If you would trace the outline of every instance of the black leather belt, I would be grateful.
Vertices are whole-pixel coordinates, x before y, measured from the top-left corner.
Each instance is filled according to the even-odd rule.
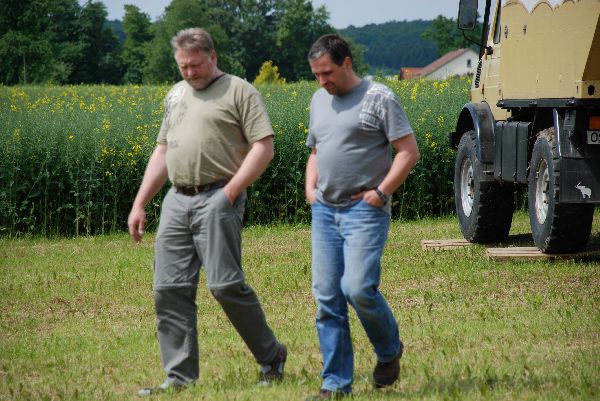
[[[188,196],[193,196],[199,193],[208,191],[216,189],[223,187],[227,184],[228,181],[222,180],[220,181],[216,181],[212,183],[207,184],[198,186],[174,186],[176,192]]]

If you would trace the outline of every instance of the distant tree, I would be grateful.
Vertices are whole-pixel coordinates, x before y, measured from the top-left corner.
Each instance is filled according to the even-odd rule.
[[[370,24],[360,27],[350,26],[339,31],[343,36],[351,38],[356,43],[364,46],[364,61],[369,67],[370,73],[374,74],[382,70],[397,72],[402,67],[421,67],[427,65],[438,57],[435,43],[422,37],[422,33],[431,25],[431,21],[415,20],[417,21],[393,21],[380,24]]]
[[[461,48],[472,48],[475,50],[479,50],[478,46],[464,37],[462,32],[457,28],[457,20],[440,15],[432,21],[431,26],[423,32],[422,37],[432,41],[438,46],[438,56],[441,56],[451,51]],[[468,37],[475,41],[479,41],[481,37],[481,24],[479,24],[474,32],[467,33]]]
[[[212,0],[216,5],[212,7],[215,20],[227,22],[220,24],[230,41],[227,47],[227,56],[239,62],[243,69],[246,79],[251,80],[258,74],[262,60],[271,60],[275,53],[275,35],[277,18],[275,8],[276,0]]]
[[[51,38],[44,34],[48,28],[48,21],[47,14],[49,10],[48,2],[40,2],[29,0],[0,0],[0,7],[0,60],[0,78],[3,83],[8,84],[45,82],[52,68],[54,58]]]
[[[106,26],[106,9],[103,3],[88,1],[82,8],[80,18],[81,33],[80,38],[80,57],[70,78],[71,83],[105,83],[116,84],[122,81],[123,70],[120,55],[120,44],[112,30]]]
[[[277,24],[276,39],[277,53],[273,61],[280,66],[280,71],[285,78],[291,81],[302,79],[311,79],[312,75],[307,62],[307,52],[312,43],[322,35],[336,32],[328,23],[329,15],[325,7],[321,6],[315,10],[310,0],[282,0],[278,3],[280,16]]]
[[[53,50],[53,60],[46,60],[52,66],[47,76],[48,80],[59,84],[69,82],[71,76],[74,72],[75,66],[80,58],[82,44],[80,41],[81,30],[80,19],[81,7],[77,0],[50,0],[48,14],[48,27],[44,35],[51,39]]]
[[[124,5],[125,13],[123,23],[123,28],[126,34],[126,38],[124,42],[121,54],[125,69],[125,73],[123,79],[123,83],[141,83],[143,79],[143,70],[146,58],[146,48],[152,37],[150,30],[151,24],[149,16],[141,11],[136,5]]]

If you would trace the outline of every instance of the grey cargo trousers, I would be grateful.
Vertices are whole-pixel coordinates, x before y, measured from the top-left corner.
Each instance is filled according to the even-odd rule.
[[[155,246],[154,288],[158,338],[163,366],[169,381],[185,385],[193,382],[199,377],[199,354],[198,350],[196,293],[198,284],[200,267],[204,266],[208,287],[260,365],[268,365],[277,357],[280,346],[268,325],[260,303],[254,291],[246,284],[241,264],[241,233],[246,193],[242,193],[232,206],[221,188],[215,189],[189,196],[177,192],[171,187],[163,201],[159,226]]]

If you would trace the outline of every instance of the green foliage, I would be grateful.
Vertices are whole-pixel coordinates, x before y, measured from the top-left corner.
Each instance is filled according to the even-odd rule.
[[[376,361],[373,350],[354,312],[349,314],[355,357],[354,401],[426,400],[431,401],[479,401],[483,400],[590,401],[598,399],[600,347],[600,279],[599,258],[545,261],[517,260],[496,263],[486,258],[485,246],[476,245],[448,251],[422,251],[420,240],[461,237],[455,217],[392,223],[382,261],[381,290],[396,317],[405,347],[400,382],[388,390],[374,390],[371,376]],[[161,383],[165,374],[160,365],[160,353],[157,341],[152,289],[153,235],[148,233],[141,244],[133,244],[127,233],[74,239],[0,239],[0,399],[16,401],[45,400],[108,401],[137,400],[137,389]],[[248,284],[257,292],[274,333],[288,347],[289,355],[284,382],[271,387],[255,386],[259,367],[206,286],[205,276],[201,270],[197,298],[201,375],[194,387],[177,394],[153,397],[148,399],[182,401],[263,401],[302,400],[318,391],[322,366],[314,324],[316,309],[311,293],[310,229],[307,225],[247,227],[243,233],[243,264]],[[528,214],[516,213],[511,234],[528,233]],[[595,225],[593,242],[600,243],[600,233]]]
[[[307,0],[283,0],[284,5],[281,9],[282,13],[277,25],[276,40],[277,54],[271,59],[280,67],[282,75],[289,81],[296,81],[302,79],[311,79],[312,75],[307,60],[308,49],[322,35],[335,32],[333,28],[327,23],[328,13],[323,6],[314,11],[311,1]]]
[[[477,52],[479,51],[479,47],[475,44],[464,37],[462,32],[458,29],[457,20],[440,15],[432,21],[431,26],[422,33],[422,37],[432,41],[437,45],[439,57],[451,51],[461,48],[471,48]],[[481,39],[482,26],[479,22],[474,32],[467,35],[477,42]]]
[[[123,74],[123,68],[119,57],[120,51],[120,43],[111,29],[105,25],[107,13],[104,4],[100,2],[88,2],[83,6],[79,20],[81,31],[79,37],[83,44],[80,50],[81,59],[75,65],[72,73],[69,79],[68,83],[102,83],[117,84],[121,82],[121,78]]]
[[[37,3],[31,0],[17,1],[2,2],[1,6],[0,21],[0,74],[1,81],[9,84],[42,82],[46,80],[48,75],[53,75],[52,62],[55,61],[53,40],[58,32],[54,25],[57,21],[62,19],[64,14],[52,9],[48,2]],[[54,18],[51,11],[56,11],[58,15]],[[45,17],[50,14],[50,18]]]
[[[126,35],[121,55],[124,63],[127,69],[123,78],[124,83],[134,84],[143,82],[143,70],[146,60],[146,48],[149,42],[152,38],[150,31],[151,23],[148,15],[141,12],[137,6],[128,4],[124,6],[125,12],[123,23],[123,28]]]
[[[102,233],[126,229],[125,224],[162,120],[162,101],[169,86],[0,87],[0,120],[4,122],[0,132],[0,211],[0,235],[16,236],[24,233],[73,235]],[[405,183],[393,197],[392,213],[395,218],[409,219],[450,214],[454,211],[452,181],[454,155],[446,144],[447,132],[454,131],[457,115],[468,98],[469,80],[462,78],[445,81],[384,81],[399,97],[417,136],[422,158]],[[304,198],[304,170],[309,151],[305,144],[308,127],[310,98],[318,86],[312,81],[287,84],[257,86],[263,97],[275,132],[275,158],[263,176],[250,188],[246,219],[247,224],[296,223],[309,221],[309,209]],[[154,226],[162,198],[158,195],[148,209],[150,231]]]
[[[397,74],[401,67],[422,67],[437,59],[437,49],[435,43],[422,37],[423,32],[431,26],[431,21],[416,20],[418,21],[394,21],[381,24],[369,24],[362,27],[350,26],[339,31],[343,36],[351,38],[355,43],[365,46],[364,60],[370,67],[370,73],[374,73],[379,69],[391,69]]]
[[[260,70],[253,83],[254,85],[271,84],[285,84],[285,79],[280,76],[278,67],[273,65],[273,61],[269,60],[263,63]]]
[[[313,42],[322,35],[336,31],[329,23],[329,15],[325,6],[315,8],[310,0],[173,0],[155,23],[135,5],[125,5],[124,21],[106,21],[106,7],[99,1],[55,0],[0,0],[0,59],[0,82],[8,85],[34,83],[76,84],[85,83],[127,84],[176,82],[181,79],[173,59],[170,40],[180,29],[197,26],[205,28],[213,37],[219,57],[219,67],[226,72],[251,80],[256,77],[264,60],[271,60],[279,67],[281,75],[289,82],[313,78],[305,56]],[[403,66],[420,67],[436,59],[436,42],[447,40],[455,46],[455,28],[450,39],[444,37],[448,30],[445,21],[436,21],[434,28],[430,21],[394,22],[376,25],[370,24],[360,28],[351,26],[339,32],[350,41],[353,50],[355,71],[361,76],[378,71],[396,72]],[[425,32],[433,40],[425,40],[420,36]]]

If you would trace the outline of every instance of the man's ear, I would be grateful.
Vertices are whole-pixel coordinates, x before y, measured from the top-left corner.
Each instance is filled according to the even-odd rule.
[[[344,59],[343,63],[344,67],[351,69],[352,69],[352,59],[348,56],[347,55]]]

